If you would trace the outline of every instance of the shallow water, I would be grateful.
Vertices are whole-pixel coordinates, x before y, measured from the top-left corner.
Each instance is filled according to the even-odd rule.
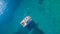
[[[60,7],[60,0],[20,0],[22,1],[18,0],[10,0],[7,8],[8,8],[8,12],[7,10],[6,12],[1,15],[3,16],[0,16],[0,34],[60,34],[60,11],[59,13],[60,9],[59,11]],[[21,20],[26,16],[28,15],[31,16],[33,20],[35,25],[32,27],[36,27],[34,28],[33,28],[30,30],[26,28],[23,28],[20,24]],[[7,0],[7,2],[8,2],[8,1]],[[16,9],[15,10],[15,8],[16,8]],[[5,17],[5,15],[6,15],[6,16]],[[29,27],[28,26],[28,28],[29,28]]]

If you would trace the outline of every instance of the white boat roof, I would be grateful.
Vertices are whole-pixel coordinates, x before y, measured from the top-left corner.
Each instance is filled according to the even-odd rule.
[[[24,27],[28,25],[27,22],[32,20],[30,16],[27,16],[19,23]]]

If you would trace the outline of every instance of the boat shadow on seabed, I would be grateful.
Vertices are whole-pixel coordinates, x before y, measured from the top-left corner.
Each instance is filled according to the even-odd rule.
[[[33,29],[34,29],[32,32],[32,34],[44,34],[44,32],[38,28],[34,21],[31,21],[31,23],[29,23],[25,28],[21,27],[23,28],[19,28],[19,30],[15,33],[13,34],[29,34],[27,33]],[[28,30],[28,31],[27,32],[27,30]]]

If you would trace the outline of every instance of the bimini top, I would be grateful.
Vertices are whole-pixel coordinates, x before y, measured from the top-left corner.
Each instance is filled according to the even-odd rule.
[[[32,20],[30,16],[26,16],[20,23],[23,27],[26,27],[30,22]]]

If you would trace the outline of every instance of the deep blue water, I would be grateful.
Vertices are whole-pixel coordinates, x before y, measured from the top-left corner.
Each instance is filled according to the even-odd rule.
[[[3,5],[4,7],[2,11],[4,13],[1,14],[0,12],[0,34],[60,34],[60,1],[58,0],[1,0],[1,3],[3,1],[4,2]],[[31,16],[33,20],[26,28],[23,28],[20,24],[21,20],[26,16],[28,15]],[[0,9],[0,11],[1,11],[1,10]]]

